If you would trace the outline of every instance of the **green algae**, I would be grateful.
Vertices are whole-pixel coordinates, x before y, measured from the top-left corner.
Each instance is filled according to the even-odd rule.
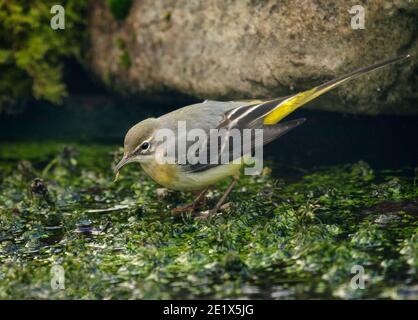
[[[132,5],[132,0],[107,0],[107,3],[112,14],[115,19],[122,21],[127,17],[130,11],[130,9]]]
[[[303,169],[298,176],[288,177],[285,167],[275,163],[273,171],[266,169],[263,175],[254,177],[244,176],[229,199],[231,205],[221,214],[207,221],[196,220],[188,214],[172,215],[171,209],[192,199],[192,195],[175,192],[157,193],[157,186],[135,165],[125,167],[118,182],[113,183],[112,166],[121,155],[121,150],[114,146],[77,144],[70,146],[58,143],[3,143],[0,149],[0,298],[116,299],[133,298],[317,298],[418,298],[418,191],[416,170],[374,170],[365,162],[313,169]],[[352,268],[355,264],[365,268],[365,290],[351,288]],[[65,290],[51,288],[51,270],[57,264],[65,271]],[[224,182],[207,196],[203,210],[214,205],[228,182]]]

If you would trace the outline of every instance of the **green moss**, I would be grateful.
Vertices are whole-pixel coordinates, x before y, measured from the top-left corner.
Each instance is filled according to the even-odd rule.
[[[116,45],[120,52],[118,60],[118,64],[125,69],[129,69],[131,67],[132,63],[129,53],[127,50],[127,47],[125,42],[124,39],[120,38],[117,38],[116,41]]]
[[[50,20],[52,16],[50,9],[56,2],[51,0],[45,1],[36,1],[28,2],[23,0],[11,1],[0,0],[0,32],[2,36],[0,42],[1,49],[0,54],[0,112],[16,109],[19,105],[23,105],[30,99],[44,99],[54,103],[59,104],[66,95],[66,87],[62,80],[63,70],[63,59],[70,57],[81,59],[81,49],[85,36],[84,30],[85,26],[84,18],[86,6],[86,2],[82,0],[67,0],[60,3],[65,9],[65,30],[52,30],[50,26]]]
[[[132,63],[129,53],[128,54],[127,50],[123,50],[120,56],[119,55],[119,60],[118,62],[123,68],[128,69],[131,67]]]
[[[171,21],[172,15],[173,14],[169,11],[167,11],[164,16],[164,19],[167,23]]]
[[[312,170],[300,177],[278,179],[268,174],[255,177],[244,176],[229,199],[234,204],[223,213],[208,221],[198,221],[186,214],[173,216],[170,209],[193,199],[191,194],[171,192],[161,199],[156,193],[157,186],[135,165],[125,167],[117,184],[113,182],[112,165],[121,155],[121,150],[113,146],[45,144],[3,144],[0,153],[0,298],[248,298],[391,298],[416,297],[412,287],[417,283],[418,251],[418,191],[413,170],[376,171],[364,162]],[[352,265],[362,265],[367,275],[366,290],[353,290],[350,286]],[[65,269],[65,291],[51,290],[51,266],[58,264]],[[226,181],[207,198],[203,210],[214,205],[226,185]],[[280,177],[282,170],[280,166],[272,171]],[[37,178],[41,178],[43,182],[32,183]]]
[[[130,9],[132,5],[132,0],[107,0],[108,5],[111,12],[114,18],[118,20],[124,20],[127,16],[129,13]]]
[[[119,36],[116,40],[116,45],[118,49],[122,50],[126,49],[126,45],[125,41],[121,38]]]

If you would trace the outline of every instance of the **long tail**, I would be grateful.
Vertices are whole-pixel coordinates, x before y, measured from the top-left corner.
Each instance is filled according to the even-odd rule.
[[[305,104],[323,94],[349,80],[356,78],[361,75],[380,68],[387,65],[410,57],[410,54],[405,55],[390,59],[365,67],[359,69],[318,86],[303,92],[294,95],[282,101],[264,118],[264,124],[268,125],[272,125],[277,123],[286,116]]]

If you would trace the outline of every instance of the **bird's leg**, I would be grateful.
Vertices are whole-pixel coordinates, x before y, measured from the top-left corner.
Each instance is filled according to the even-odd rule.
[[[217,212],[224,203],[226,199],[238,181],[238,177],[233,177],[233,179],[226,190],[222,196],[219,200],[215,207],[207,213],[202,213],[197,217],[201,219],[206,219],[213,215],[217,213]]]
[[[219,209],[224,203],[226,199],[238,181],[238,179],[234,177],[227,189],[222,196],[216,205],[211,211],[210,209],[210,214],[212,213],[216,213]]]
[[[208,191],[210,186],[208,186],[201,191],[191,204],[179,207],[177,207],[173,209],[172,210],[173,213],[176,213],[188,211],[193,211],[198,205],[204,197],[207,192]]]

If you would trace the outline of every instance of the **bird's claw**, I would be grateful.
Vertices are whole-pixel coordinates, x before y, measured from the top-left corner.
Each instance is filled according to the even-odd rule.
[[[195,217],[196,220],[205,221],[206,221],[216,213],[214,210],[206,210],[208,211],[203,211],[196,214]]]
[[[182,206],[174,208],[170,211],[173,213],[191,212],[196,208],[196,204],[192,203],[192,204]]]
[[[209,219],[219,213],[231,207],[232,203],[230,202],[224,204],[219,208],[216,207],[210,210],[203,211],[199,213],[195,214],[195,219],[203,221],[205,221]]]

